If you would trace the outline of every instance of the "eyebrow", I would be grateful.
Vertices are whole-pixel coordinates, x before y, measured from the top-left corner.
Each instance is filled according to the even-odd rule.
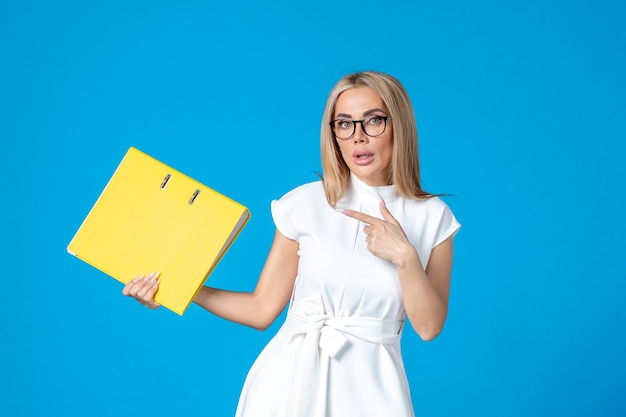
[[[367,110],[367,111],[363,113],[363,117],[367,117],[373,114],[380,113],[378,112],[386,114],[388,113],[382,109],[378,108],[374,108],[374,109]],[[335,116],[337,118],[347,118],[351,119],[352,117],[351,115],[343,113],[340,113]]]

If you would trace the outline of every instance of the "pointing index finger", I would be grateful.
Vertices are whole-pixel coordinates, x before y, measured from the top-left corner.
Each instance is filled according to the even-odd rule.
[[[358,211],[346,209],[341,211],[343,214],[347,216],[368,224],[371,225],[376,222],[381,220],[377,218]]]

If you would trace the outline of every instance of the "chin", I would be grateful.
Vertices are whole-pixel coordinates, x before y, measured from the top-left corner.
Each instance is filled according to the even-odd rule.
[[[377,172],[375,173],[370,172],[368,173],[364,172],[360,172],[355,170],[351,172],[362,181],[371,186],[381,186],[388,185],[386,180],[388,176]]]

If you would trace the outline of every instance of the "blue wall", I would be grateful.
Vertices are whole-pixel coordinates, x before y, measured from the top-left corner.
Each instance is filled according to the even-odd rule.
[[[0,3],[0,161],[2,165],[2,288],[0,292],[0,414],[10,416],[232,416],[246,370],[280,323],[263,333],[220,320],[193,305],[182,318],[164,309],[153,313],[120,295],[122,285],[65,253],[66,246],[128,147],[135,146],[250,207],[254,217],[209,280],[213,285],[236,290],[252,290],[274,233],[268,204],[298,184],[315,180],[320,169],[318,143],[319,122],[326,96],[338,77],[355,70],[376,69],[396,75],[410,91],[418,120],[424,184],[430,191],[451,194],[446,200],[464,226],[457,238],[450,313],[444,334],[429,344],[408,330],[402,347],[418,416],[624,416],[626,331],[624,243],[626,108],[626,5],[617,1],[407,1],[227,2],[180,1],[39,2],[25,0]]]

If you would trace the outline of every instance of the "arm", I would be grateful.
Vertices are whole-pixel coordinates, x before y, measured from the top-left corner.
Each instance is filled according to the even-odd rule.
[[[291,296],[297,272],[298,258],[298,243],[283,236],[280,232],[276,231],[274,241],[256,287],[253,293],[233,292],[207,287],[203,287],[196,296],[193,301],[209,311],[228,320],[263,330],[270,326],[287,304]]]
[[[252,293],[227,291],[204,286],[198,293],[193,301],[207,310],[219,316],[232,321],[262,330],[267,329],[285,307],[291,296],[297,272],[298,258],[298,243],[285,237],[280,232],[276,231],[272,246],[256,287]],[[145,277],[140,277],[130,282],[123,288],[123,294],[134,297],[141,303],[150,308],[156,308],[160,306],[154,300],[154,296],[158,289],[158,280],[155,273]]]
[[[345,214],[368,224],[364,229],[369,250],[375,255],[391,262],[396,266],[402,292],[403,302],[409,319],[413,327],[422,339],[426,341],[434,339],[441,331],[444,325],[448,309],[448,300],[453,252],[453,241],[452,236],[433,249],[426,271],[422,268],[418,253],[408,240],[400,225],[388,210],[382,201],[381,210],[384,220],[346,209]]]
[[[453,249],[453,238],[450,237],[433,249],[425,271],[422,266],[415,248],[411,247],[411,251],[395,264],[398,272],[406,311],[413,327],[423,340],[428,341],[434,339],[442,330],[447,316]]]

